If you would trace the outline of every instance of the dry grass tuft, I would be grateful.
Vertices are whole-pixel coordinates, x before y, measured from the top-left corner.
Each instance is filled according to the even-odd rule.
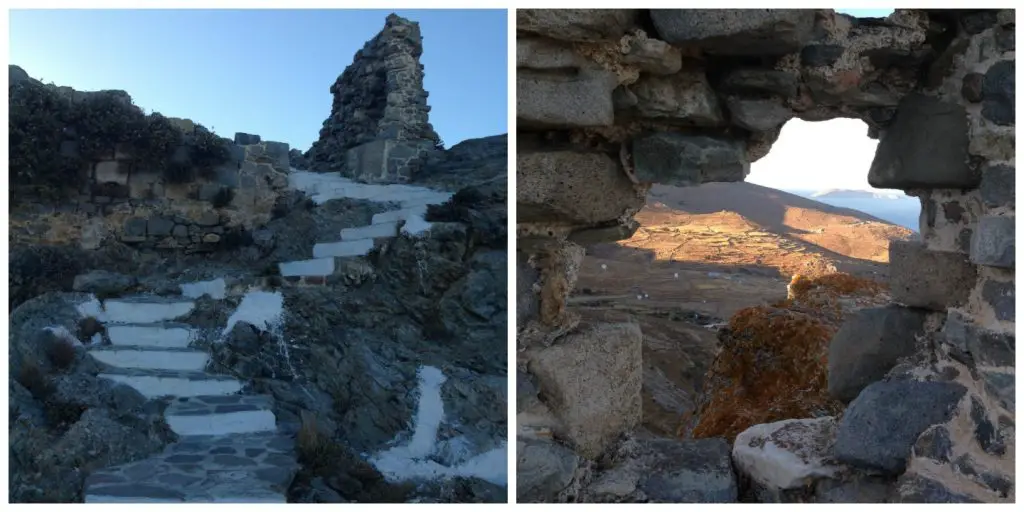
[[[301,413],[301,426],[297,435],[296,445],[299,461],[315,474],[319,474],[329,469],[339,461],[343,454],[343,448],[319,427],[315,413],[303,409]]]
[[[754,425],[789,419],[839,414],[843,405],[829,397],[827,390],[828,345],[844,318],[843,299],[853,296],[868,298],[882,294],[885,288],[880,283],[843,274],[831,274],[812,279],[795,275],[790,287],[790,298],[772,305],[747,308],[739,311],[731,318],[728,328],[720,332],[721,349],[705,378],[705,388],[696,412],[698,420],[691,433],[694,438],[725,437],[731,442],[737,434]]]

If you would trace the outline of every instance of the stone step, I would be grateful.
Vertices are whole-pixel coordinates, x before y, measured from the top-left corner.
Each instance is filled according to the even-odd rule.
[[[170,445],[161,453],[144,460],[106,468],[91,473],[85,480],[84,493],[86,503],[154,503],[158,502],[219,503],[285,503],[287,491],[299,468],[295,455],[294,440],[289,437],[271,433],[221,436],[182,436],[177,443]]]
[[[281,276],[285,277],[296,276],[328,276],[333,274],[335,266],[334,257],[325,257],[316,259],[278,263]]]
[[[126,384],[137,390],[147,398],[170,397],[187,397],[209,395],[231,395],[241,391],[242,383],[234,378],[229,376],[209,374],[196,371],[179,371],[144,369],[128,369],[112,368],[100,373],[98,377]]]
[[[342,241],[350,241],[366,239],[372,240],[374,238],[381,238],[397,236],[398,230],[398,226],[397,222],[390,222],[386,223],[374,224],[352,228],[345,228],[341,230],[340,234]]]
[[[419,205],[417,206],[384,212],[373,215],[372,220],[372,224],[379,224],[406,220],[411,217],[419,216],[421,217],[426,214],[426,205]]]
[[[315,244],[313,248],[313,254],[315,258],[351,257],[365,255],[375,246],[372,238],[366,238],[357,240]]]
[[[195,301],[153,296],[136,296],[127,298],[111,299],[104,301],[104,316],[101,320],[107,323],[138,324],[153,323],[174,320],[190,314],[195,306]]]
[[[107,334],[112,344],[118,346],[129,346],[163,348],[187,348],[194,337],[194,332],[189,324],[165,322],[166,323],[130,324],[106,324]]]
[[[267,395],[224,395],[220,396],[199,396],[178,398],[171,402],[163,414],[172,431],[182,436],[244,434],[260,432],[272,432],[276,430],[276,419],[272,410],[273,398]]]
[[[104,364],[120,368],[149,369],[183,371],[199,371],[205,369],[210,357],[205,351],[178,348],[170,349],[156,349],[148,347],[128,347],[111,345],[91,348],[89,352],[93,358]]]

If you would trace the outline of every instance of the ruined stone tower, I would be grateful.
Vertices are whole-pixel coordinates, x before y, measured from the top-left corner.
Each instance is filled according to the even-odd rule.
[[[330,116],[324,122],[319,138],[309,151],[313,168],[320,171],[342,171],[343,175],[362,181],[388,183],[409,181],[440,140],[428,120],[429,107],[426,101],[428,94],[423,88],[424,66],[418,62],[423,50],[419,24],[392,14],[387,17],[384,29],[355,54],[353,61],[329,89],[334,98]]]

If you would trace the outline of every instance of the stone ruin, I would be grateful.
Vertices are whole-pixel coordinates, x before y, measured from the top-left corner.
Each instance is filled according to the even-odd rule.
[[[426,101],[428,94],[423,87],[424,70],[419,60],[423,50],[419,24],[392,14],[387,17],[385,28],[354,55],[353,61],[330,88],[333,99],[331,114],[324,122],[319,138],[306,155],[313,171],[341,171],[344,176],[370,183],[395,183],[409,181],[424,164],[431,153],[440,146],[440,139],[428,120],[429,107]]]
[[[819,467],[803,466],[794,482],[781,482],[763,473],[781,470],[770,458],[752,465],[733,460],[739,478],[775,492],[759,500],[779,500],[798,487],[810,501],[1012,502],[1014,498],[1015,212],[1015,12],[1011,10],[897,10],[887,18],[856,18],[827,10],[749,9],[745,10],[521,9],[517,11],[517,290],[519,499],[527,501],[588,500],[735,501],[736,490],[713,496],[682,490],[689,469],[682,454],[671,467],[648,465],[646,471],[665,471],[663,481],[636,475],[626,483],[590,480],[585,463],[616,452],[620,438],[636,430],[641,420],[642,332],[633,324],[580,325],[579,317],[566,307],[587,245],[629,238],[639,227],[634,219],[653,183],[683,186],[743,180],[753,163],[767,154],[787,119],[821,121],[843,117],[863,120],[879,145],[867,177],[872,187],[902,189],[921,200],[920,241],[892,243],[890,252],[892,306],[920,319],[921,331],[900,353],[877,356],[870,347],[844,350],[848,367],[883,366],[883,376],[856,385],[843,418],[818,444]],[[667,445],[705,440],[642,441],[648,452],[673,450]],[[925,405],[938,413],[918,414]],[[824,432],[807,422],[800,428]]]

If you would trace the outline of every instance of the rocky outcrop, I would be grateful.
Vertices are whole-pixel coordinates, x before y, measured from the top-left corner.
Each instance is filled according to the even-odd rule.
[[[766,155],[788,119],[819,121],[843,117],[863,120],[879,145],[867,177],[873,187],[902,189],[922,200],[921,241],[892,245],[893,306],[851,317],[850,326],[835,336],[829,388],[859,412],[828,428],[795,427],[787,439],[805,431],[813,457],[797,450],[785,456],[805,461],[769,460],[754,447],[735,448],[742,496],[765,500],[864,501],[1012,501],[1013,454],[994,455],[981,448],[1013,424],[1014,282],[1014,199],[1011,191],[1014,165],[1014,10],[898,10],[886,18],[860,19],[826,10],[520,9],[517,13],[517,333],[523,378],[537,379],[527,407],[520,408],[520,441],[532,447],[517,462],[530,473],[519,493],[532,501],[598,500],[591,488],[635,489],[633,477],[594,479],[588,464],[617,452],[618,442],[639,423],[639,408],[625,407],[639,399],[639,366],[628,372],[642,347],[625,334],[592,350],[582,340],[603,327],[583,324],[567,304],[586,245],[629,238],[638,227],[633,219],[653,182],[690,187],[713,181],[743,181],[753,163]],[[942,460],[935,471],[911,445],[936,425],[960,432],[977,428],[991,434],[985,443],[953,435],[954,451],[970,461]],[[906,411],[921,411],[914,423],[875,432],[882,396],[900,396]],[[558,490],[535,484],[538,467],[558,474]],[[554,442],[574,450],[576,469],[567,470],[572,457],[539,446]],[[768,475],[777,470],[801,476],[783,482]],[[768,439],[778,424],[743,439]],[[648,499],[630,490],[617,495],[626,501]],[[895,328],[884,333],[864,324],[877,321]],[[911,382],[890,384],[897,392],[877,387],[877,380]],[[874,449],[851,442],[873,436]],[[873,333],[867,346],[851,333]],[[693,464],[714,464],[711,454]],[[531,461],[529,454],[560,462]],[[675,500],[701,500],[681,494]],[[940,407],[943,414],[922,413]]]
[[[313,169],[320,171],[342,171],[344,175],[368,181],[389,182],[409,179],[422,165],[424,160],[441,141],[428,120],[427,92],[423,88],[423,66],[419,61],[423,48],[419,24],[392,14],[387,17],[385,28],[356,53],[352,62],[329,89],[334,98],[330,115],[325,121],[319,138],[305,155]]]

